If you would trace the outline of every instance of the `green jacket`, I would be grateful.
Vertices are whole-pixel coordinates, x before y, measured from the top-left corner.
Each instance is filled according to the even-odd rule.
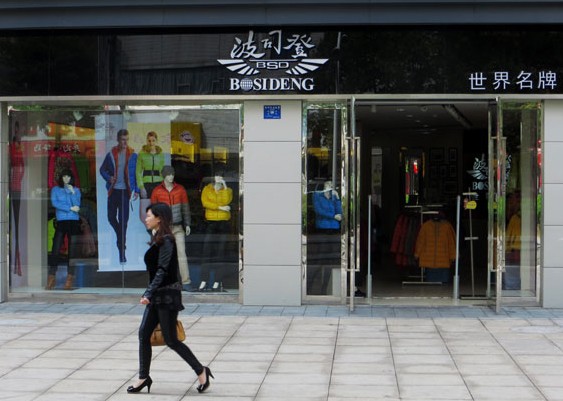
[[[165,163],[164,154],[159,146],[156,147],[156,153],[152,155],[149,151],[147,146],[145,144],[138,155],[136,167],[136,175],[137,185],[139,189],[144,189],[144,183],[159,183],[163,181],[163,177],[161,175],[161,171]]]

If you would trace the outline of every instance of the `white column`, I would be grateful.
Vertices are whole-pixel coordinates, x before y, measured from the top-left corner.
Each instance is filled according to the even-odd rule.
[[[244,280],[243,305],[280,305],[293,306],[301,304],[301,108],[301,101],[248,101],[244,103],[243,178],[243,203],[244,207],[243,226],[244,231],[243,274]],[[265,106],[280,106],[280,118],[273,118],[265,112]]]
[[[544,119],[543,165],[544,169],[543,195],[544,203],[543,212],[544,228],[542,245],[543,249],[542,292],[542,306],[550,308],[558,308],[563,307],[563,209],[562,205],[563,195],[563,145],[563,100],[550,100],[545,102]]]

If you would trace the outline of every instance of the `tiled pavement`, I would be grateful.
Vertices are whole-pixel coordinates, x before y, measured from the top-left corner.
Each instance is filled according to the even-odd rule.
[[[188,304],[181,317],[187,330],[187,343],[204,364],[209,364],[216,378],[207,393],[199,395],[195,389],[196,377],[179,357],[165,347],[154,348],[152,372],[153,384],[151,393],[128,395],[124,389],[136,378],[137,358],[137,329],[143,308],[126,303],[58,303],[17,301],[0,304],[0,400],[130,400],[136,397],[165,401],[190,399],[247,401],[380,400],[442,400],[446,401],[469,400],[563,400],[563,310],[532,308],[504,308],[499,315],[485,306],[398,307],[359,305],[352,314],[345,306],[253,307],[230,304]]]

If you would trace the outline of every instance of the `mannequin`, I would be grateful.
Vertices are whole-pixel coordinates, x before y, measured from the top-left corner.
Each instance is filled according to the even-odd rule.
[[[325,181],[322,191],[313,192],[313,203],[315,214],[315,225],[319,234],[318,236],[319,240],[318,255],[323,257],[322,261],[320,265],[321,271],[325,271],[321,285],[321,295],[327,295],[328,284],[332,272],[332,268],[340,263],[338,258],[340,254],[340,239],[341,231],[340,227],[342,218],[342,208],[341,201],[337,193],[334,189],[331,181]],[[309,279],[309,285],[312,285],[313,277]],[[327,269],[329,273],[326,273]]]
[[[10,198],[14,220],[14,235],[15,239],[14,243],[15,247],[14,270],[13,269],[15,275],[22,276],[20,253],[19,246],[19,218],[21,201],[22,183],[25,169],[23,149],[21,141],[19,122],[15,120],[14,127],[14,133],[12,142],[9,146],[11,170],[10,177]]]
[[[154,188],[150,200],[152,204],[160,202],[167,204],[172,208],[173,220],[172,231],[174,235],[177,249],[179,267],[183,288],[186,292],[191,290],[191,283],[185,246],[185,237],[190,235],[191,214],[189,202],[186,190],[183,186],[175,182],[175,171],[172,166],[168,165],[162,167],[161,174],[163,178],[162,183]]]
[[[199,287],[199,291],[205,291],[213,272],[214,282],[210,289],[213,291],[222,291],[222,282],[221,271],[217,267],[218,263],[213,263],[213,259],[225,255],[226,237],[230,230],[230,226],[228,222],[231,218],[230,205],[233,199],[232,189],[228,187],[223,177],[219,175],[214,177],[214,181],[205,186],[202,192],[201,199],[202,204],[205,209],[205,217],[207,225],[203,251],[204,263],[202,270],[202,280]]]
[[[331,181],[325,181],[323,190],[314,193],[313,202],[316,215],[316,227],[320,229],[340,229],[340,222],[342,219],[342,206],[338,194],[334,189]]]
[[[72,236],[78,234],[79,230],[81,194],[79,188],[73,186],[74,182],[71,170],[63,170],[60,175],[58,186],[52,188],[51,193],[51,202],[56,212],[57,223],[49,262],[48,275],[46,290],[53,290],[56,283],[56,272],[58,268],[58,261],[59,255],[65,236],[67,237],[70,250],[71,244]],[[64,287],[65,290],[71,290],[74,278],[74,267],[67,263],[67,278]]]

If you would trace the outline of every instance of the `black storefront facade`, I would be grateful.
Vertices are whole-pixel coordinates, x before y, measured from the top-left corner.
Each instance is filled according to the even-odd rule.
[[[147,240],[142,211],[164,179],[159,172],[164,165],[173,166],[175,183],[184,189],[190,205],[189,234],[184,236],[192,295],[251,305],[296,305],[321,302],[375,303],[390,299],[439,300],[561,306],[558,236],[563,220],[556,206],[562,177],[556,155],[563,137],[557,130],[562,109],[563,35],[552,3],[483,2],[479,5],[417,3],[405,13],[402,2],[313,3],[257,5],[238,2],[213,11],[212,4],[153,4],[71,5],[5,9],[15,18],[3,20],[0,50],[4,182],[6,190],[4,231],[9,240],[3,251],[2,298],[19,295],[136,294],[145,284],[142,259]],[[130,164],[130,191],[116,215],[106,184],[104,163],[116,145],[118,131],[125,128],[135,161]],[[53,245],[59,222],[54,196],[63,170],[70,171],[80,194],[79,229],[59,247]],[[422,227],[437,224],[448,234],[436,244],[423,241]],[[447,266],[423,261],[428,250],[445,253]],[[222,177],[222,205],[208,201],[218,177]],[[49,265],[57,267],[55,282],[49,289]],[[117,231],[111,217],[126,222],[127,228]],[[214,213],[218,206],[228,206],[228,214]],[[322,207],[331,207],[331,216],[324,218]]]

